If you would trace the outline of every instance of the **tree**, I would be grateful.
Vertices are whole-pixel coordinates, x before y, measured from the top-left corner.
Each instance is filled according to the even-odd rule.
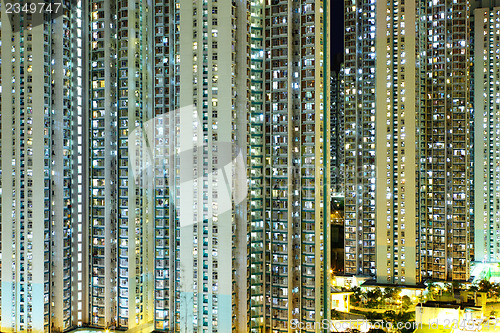
[[[435,300],[437,295],[439,294],[439,288],[434,282],[430,282],[427,287],[428,295],[428,299],[431,300]]]
[[[491,290],[489,294],[487,295],[490,297],[495,297],[495,298],[500,296],[500,284],[496,283],[493,283],[491,287]]]
[[[357,287],[354,287],[350,290],[354,293],[352,294],[350,299],[354,305],[356,305],[360,303],[361,299],[361,297],[363,293],[361,289],[362,288],[355,286]]]
[[[376,288],[367,292],[366,296],[370,299],[374,299],[376,300],[382,297],[382,293],[380,288]]]
[[[478,287],[478,291],[481,292],[486,292],[488,297],[491,298],[495,297],[495,298],[500,296],[500,285],[497,283],[492,283],[485,279],[484,279],[479,282]],[[472,286],[469,290],[471,290]]]
[[[453,295],[453,288],[451,283],[445,283],[444,287],[445,293],[451,295],[449,294]]]
[[[479,291],[479,287],[476,285],[471,285],[468,289],[468,291],[473,292],[475,293]]]
[[[396,293],[396,288],[387,287],[386,289],[385,287],[384,293],[384,297],[387,298],[393,298],[393,297]]]
[[[365,312],[364,314],[366,318],[369,322],[374,323],[381,320],[383,315],[382,313],[378,313],[373,311],[368,311],[370,312]]]
[[[368,300],[368,307],[376,307],[380,302],[382,295],[382,293],[381,289],[377,287],[377,288],[374,289],[367,292],[366,295],[366,296]]]
[[[394,323],[396,319],[397,314],[396,313],[396,312],[392,310],[388,310],[383,313],[383,320],[386,322]]]
[[[491,290],[492,286],[492,285],[488,280],[484,279],[480,281],[478,285],[480,293],[481,292],[489,292]]]
[[[453,281],[452,283],[453,293],[454,293],[463,289],[463,287],[462,283],[461,283],[457,281]]]
[[[405,311],[411,306],[412,302],[409,296],[405,295],[402,298],[402,309]]]
[[[395,311],[389,310],[383,313],[383,320],[388,323],[392,323],[392,326],[396,332],[403,333],[408,333],[413,332],[413,328],[411,329],[407,329],[403,328],[397,329],[397,323],[405,323],[414,320],[414,314],[413,312],[409,312],[397,313]]]

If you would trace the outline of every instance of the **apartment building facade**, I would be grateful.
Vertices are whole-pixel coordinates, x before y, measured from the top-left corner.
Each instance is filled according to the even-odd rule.
[[[377,4],[377,58],[376,139],[377,193],[376,197],[377,245],[377,281],[382,283],[413,284],[417,282],[419,259],[417,245],[418,226],[417,199],[419,191],[417,180],[417,131],[416,127],[417,117],[416,78],[417,52],[417,37],[411,29],[416,26],[416,1],[410,2],[396,2],[394,6],[384,3]]]
[[[330,130],[331,136],[330,153],[331,163],[330,167],[332,191],[339,195],[344,193],[344,160],[345,142],[344,137],[345,133],[344,118],[344,69],[342,64],[338,72],[332,71],[330,86],[331,90]]]
[[[346,19],[345,81],[346,175],[346,274],[375,274],[374,270],[367,271],[358,267],[376,264],[376,278],[379,283],[414,284],[427,279],[448,280],[468,280],[472,249],[470,193],[470,110],[470,16],[470,4],[466,1],[445,2],[437,0],[430,3],[418,1],[374,2],[345,1]],[[370,184],[371,174],[358,172],[360,185],[352,187],[349,162],[370,157],[370,153],[362,150],[362,140],[354,141],[349,137],[373,129],[377,130],[365,139],[364,143],[377,142],[373,150],[376,169],[375,194],[373,198],[375,223],[364,225],[359,217],[353,226],[350,219],[356,216],[352,207],[360,207],[362,183]],[[353,109],[372,105],[372,111],[368,108],[355,118]],[[373,86],[362,89],[371,82],[368,73],[377,73]],[[376,260],[365,260],[366,255],[376,256]],[[373,211],[363,206],[363,214]],[[367,123],[362,119],[372,119],[374,125]],[[360,166],[367,167],[370,163],[364,162]]]
[[[458,1],[452,4],[438,3],[434,8],[420,9],[419,47],[420,51],[418,115],[419,139],[420,145],[418,153],[419,163],[419,201],[420,269],[421,279],[430,278],[444,280],[468,280],[471,250],[471,243],[470,198],[470,133],[469,128],[470,106],[470,67],[469,63],[470,17],[469,1]],[[422,20],[425,15],[427,20]]]
[[[89,302],[90,324],[99,327],[118,327],[131,328],[152,321],[153,285],[152,269],[153,265],[153,209],[151,200],[152,194],[150,178],[140,172],[146,160],[142,136],[144,125],[151,117],[151,80],[149,62],[151,47],[150,21],[151,13],[147,3],[140,1],[90,1],[88,5],[89,11],[88,31],[89,41],[88,58],[89,80],[89,127],[88,131],[89,157],[89,248],[90,254],[89,273],[90,297]]]
[[[200,331],[222,332],[231,331],[237,308],[246,315],[246,241],[247,230],[246,219],[242,219],[239,207],[246,198],[246,125],[246,117],[248,110],[249,67],[248,56],[248,5],[227,0],[215,2],[209,1],[155,3],[154,88],[154,105],[155,117],[152,121],[154,142],[153,159],[155,206],[155,329],[161,331],[195,332]],[[244,277],[244,282],[239,285],[235,281]],[[237,242],[236,237],[244,238],[245,242]]]
[[[345,198],[345,274],[375,275],[375,121],[375,10],[376,4],[375,0],[351,1],[346,0],[344,4],[345,16],[345,24],[344,46],[345,50],[344,63],[345,100],[344,104],[345,148],[344,156]]]
[[[272,1],[265,8],[264,24],[265,82],[264,114],[266,120],[265,133],[265,179],[267,190],[264,195],[265,217],[264,227],[268,230],[264,269],[268,273],[264,285],[266,291],[265,298],[269,297],[272,301],[265,305],[264,325],[275,331],[288,331],[290,322],[294,320],[301,322],[316,322],[329,317],[328,301],[329,247],[326,236],[329,232],[330,197],[329,156],[329,74],[329,41],[327,37],[329,1]]]
[[[85,108],[84,95],[85,83],[82,79],[85,66],[81,48],[83,44],[83,2],[77,1],[74,5],[63,0],[57,15],[42,13],[7,14],[4,7],[1,12],[1,51],[2,59],[0,76],[2,93],[1,108],[1,245],[1,332],[33,332],[62,331],[86,320],[87,285],[87,252],[84,246],[84,230],[86,215],[85,201],[83,189],[86,185],[83,175],[85,165],[83,136]]]
[[[498,194],[499,188],[497,184],[499,177],[498,156],[499,158],[498,128],[499,102],[496,90],[498,76],[500,75],[498,57],[496,51],[499,45],[498,27],[500,23],[500,7],[496,6],[474,9],[474,112],[474,124],[475,144],[474,149],[475,165],[474,170],[475,194],[474,209],[475,239],[475,260],[481,262],[496,262],[500,260],[499,244],[500,240],[499,219],[497,208],[499,203]]]

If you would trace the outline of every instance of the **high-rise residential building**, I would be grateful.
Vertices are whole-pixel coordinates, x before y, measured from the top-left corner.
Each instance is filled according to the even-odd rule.
[[[246,317],[247,287],[247,225],[240,208],[246,196],[246,171],[245,166],[248,101],[249,44],[248,7],[245,3],[228,0],[206,1],[180,2],[167,2],[157,1],[154,6],[155,33],[154,42],[154,118],[152,122],[152,145],[155,203],[155,329],[159,331],[202,332],[230,332],[233,326]]]
[[[2,8],[0,21],[1,83],[1,245],[1,332],[36,332],[63,331],[86,320],[87,297],[87,252],[85,248],[85,212],[83,192],[86,185],[84,177],[84,124],[85,96],[83,40],[83,5],[80,0],[73,3],[63,2],[52,15],[41,10],[31,14],[25,12],[8,14],[6,8]]]
[[[345,229],[346,237],[345,272],[349,274],[375,274],[379,283],[414,284],[430,278],[441,280],[467,280],[473,246],[470,198],[470,114],[471,110],[469,80],[470,59],[469,2],[464,0],[451,3],[440,0],[427,4],[421,1],[374,2],[376,1],[345,1],[346,32],[345,43]],[[369,172],[372,165],[376,167],[376,177]]]
[[[474,147],[474,175],[475,191],[474,196],[475,260],[481,262],[500,262],[500,159],[500,95],[497,91],[500,74],[500,67],[499,56],[497,52],[500,47],[500,3],[495,3],[495,6],[474,9],[474,22],[473,30],[474,50],[473,64],[474,68],[474,125],[473,129],[475,138]]]
[[[375,126],[375,39],[376,31],[375,14],[376,0],[345,0],[344,4],[345,12],[345,38],[344,72],[345,98],[344,105],[345,147],[344,156],[345,183],[344,187],[345,195],[345,274],[352,274],[375,275],[375,269]]]
[[[265,119],[265,92],[267,87],[265,66],[264,62],[265,56],[265,32],[264,28],[266,4],[260,1],[250,1],[250,53],[250,99],[248,117],[248,144],[247,149],[248,189],[247,206],[244,215],[247,220],[250,239],[248,249],[245,253],[249,268],[248,276],[250,284],[248,294],[238,294],[238,300],[244,299],[248,308],[240,306],[236,320],[238,331],[259,332],[266,331],[270,325],[269,312],[271,299],[268,286],[271,280],[268,263],[271,257],[267,256],[269,252],[269,228],[265,220],[269,220],[269,216],[266,216],[266,206],[265,195],[268,190],[266,174],[266,166],[269,162],[266,158],[266,124],[269,119]],[[238,283],[242,284],[244,279],[240,278]]]
[[[376,52],[377,56],[376,122],[377,144],[376,150],[377,180],[376,184],[377,270],[377,281],[384,283],[414,284],[426,279],[449,280],[468,280],[471,248],[469,138],[469,5],[468,1],[457,1],[450,3],[438,0],[427,6],[419,6],[419,1],[384,3],[377,4]],[[413,29],[417,25],[417,34]]]
[[[416,146],[417,138],[416,124],[418,117],[416,86],[417,37],[410,27],[415,27],[416,1],[410,1],[405,3],[397,2],[393,6],[382,2],[377,4],[377,43],[376,48],[377,56],[376,139],[377,144],[376,151],[377,183],[376,192],[377,280],[382,283],[392,283],[415,284],[418,279],[418,257],[417,238],[419,218],[418,205],[419,188],[416,180],[418,172],[418,161],[417,153],[420,146]],[[427,63],[427,58],[422,58],[421,63]]]
[[[248,229],[247,240],[237,235],[237,242],[249,243],[243,267],[248,259],[249,293],[241,288],[246,279],[236,272],[238,286],[234,329],[240,331],[261,332],[266,331],[287,332],[293,320],[313,323],[329,316],[328,301],[329,290],[322,287],[328,283],[329,245],[325,236],[329,229],[329,151],[328,147],[329,107],[329,85],[328,40],[325,31],[329,19],[327,2],[319,1],[296,2],[290,1],[249,1],[249,50],[245,53],[249,55],[249,79],[250,89],[246,94],[250,102],[247,122],[248,134],[247,155],[248,193],[245,206],[235,209],[235,218],[244,218]],[[243,91],[237,90],[239,97]]]
[[[145,144],[142,135],[145,130],[144,125],[151,117],[151,46],[151,10],[146,2],[133,0],[125,2],[89,1],[88,44],[89,126],[88,176],[89,186],[89,249],[90,253],[89,274],[89,300],[90,324],[99,327],[115,327],[131,328],[151,321],[153,317],[153,262],[154,250],[153,234],[154,212],[152,204],[153,192],[148,174],[138,174],[146,160]]]
[[[329,247],[328,239],[330,211],[329,136],[328,132],[330,114],[329,95],[329,42],[327,35],[329,16],[329,1],[274,1],[268,1],[263,10],[263,49],[264,57],[262,78],[264,95],[261,116],[264,120],[263,136],[265,140],[263,168],[265,187],[262,195],[264,208],[263,235],[263,264],[255,267],[262,272],[263,306],[261,320],[263,329],[279,332],[288,331],[290,322],[294,320],[313,323],[329,317],[328,301]]]
[[[344,125],[344,69],[342,64],[338,72],[332,71],[330,84],[331,92],[330,129],[331,136],[330,147],[330,154],[331,162],[330,167],[332,192],[336,194],[344,194],[344,150],[345,146],[344,137],[345,132]]]
[[[470,114],[469,77],[469,42],[470,38],[469,25],[469,2],[464,0],[451,3],[441,1],[419,12],[418,44],[417,67],[419,80],[416,84],[418,89],[417,103],[418,107],[417,122],[419,146],[417,152],[418,162],[418,234],[417,279],[468,280],[471,248],[471,240],[470,201],[470,143],[469,120]]]

